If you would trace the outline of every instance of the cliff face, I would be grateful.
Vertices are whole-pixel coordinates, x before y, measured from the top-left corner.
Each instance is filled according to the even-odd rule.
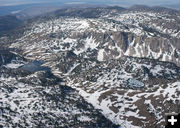
[[[98,45],[97,50],[98,52],[98,49],[104,49],[104,53],[105,55],[103,59],[105,60],[110,59],[116,59],[116,58],[124,56],[124,55],[129,56],[144,58],[159,59],[157,60],[172,62],[178,65],[180,64],[179,60],[180,60],[179,56],[180,54],[180,42],[179,44],[180,40],[179,38],[169,38],[171,39],[160,37],[149,37],[144,35],[140,35],[140,36],[133,33],[121,32],[107,32],[103,33],[91,32],[86,32],[82,33],[73,33],[73,36],[70,36],[70,38],[82,40],[80,39],[93,39]]]

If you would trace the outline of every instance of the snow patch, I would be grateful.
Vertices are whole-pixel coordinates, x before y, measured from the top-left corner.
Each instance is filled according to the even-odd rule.
[[[103,61],[104,59],[104,49],[100,49],[98,53],[97,60],[99,61]]]
[[[77,120],[79,120],[83,122],[88,122],[92,120],[87,116],[81,116],[77,118],[79,119]]]
[[[24,65],[25,64],[20,64],[10,63],[4,66],[7,68],[9,68],[14,69],[19,68],[19,67]]]

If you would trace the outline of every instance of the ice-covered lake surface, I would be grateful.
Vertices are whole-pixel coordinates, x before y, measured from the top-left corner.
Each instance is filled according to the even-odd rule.
[[[37,60],[33,61],[20,67],[21,69],[32,72],[43,71],[49,71],[50,69],[50,68],[42,66],[42,64],[45,62],[41,61],[35,61]]]
[[[127,82],[128,86],[133,87],[140,88],[144,86],[144,83],[138,80],[131,78],[127,80]]]

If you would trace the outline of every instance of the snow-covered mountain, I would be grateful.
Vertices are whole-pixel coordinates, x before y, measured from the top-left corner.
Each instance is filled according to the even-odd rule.
[[[18,113],[16,122],[11,122],[10,125],[15,126],[17,122],[21,124],[19,117],[31,119],[24,119],[22,127],[29,126],[35,127],[40,125],[45,127],[63,125],[65,125],[60,127],[103,127],[107,128],[111,127],[134,128],[147,128],[162,127],[165,123],[165,113],[170,112],[179,112],[180,104],[180,24],[180,12],[175,10],[159,7],[134,6],[130,8],[123,8],[116,6],[115,7],[81,8],[74,8],[62,9],[44,16],[37,17],[30,20],[17,29],[5,36],[0,38],[0,42],[4,49],[10,49],[9,58],[4,54],[9,51],[3,50],[0,51],[1,77],[2,97],[0,103],[8,105],[12,113]],[[6,84],[16,89],[11,93],[3,90]],[[3,114],[11,119],[16,115],[7,113]],[[20,105],[14,105],[12,100],[14,96]],[[68,94],[68,96],[65,101],[60,99]],[[29,92],[21,96],[21,92]],[[25,72],[26,75],[21,75],[21,71]],[[3,125],[8,125],[4,119]],[[59,116],[63,113],[62,121]],[[10,72],[18,72],[17,75]],[[75,111],[74,116],[70,115]],[[7,57],[10,61],[5,61]],[[37,122],[38,120],[42,123]],[[65,92],[63,93],[65,87]],[[50,124],[45,123],[50,122]]]
[[[50,71],[44,70],[39,70],[35,72],[28,71],[27,68],[23,68],[27,65],[32,67],[32,71],[34,66],[28,65],[26,61],[21,57],[12,53],[8,54],[16,58],[11,58],[11,62],[5,63],[0,67],[0,127],[9,127],[7,128],[16,127],[47,127],[45,128],[54,127],[63,127],[61,128],[70,127],[76,127],[80,128],[89,127],[98,127],[96,128],[108,127],[117,128],[117,126],[107,119],[98,111],[90,104],[85,101],[78,93],[76,90],[70,87],[61,85],[62,80],[54,76]],[[3,58],[4,52],[0,54],[4,60],[6,56]]]
[[[25,54],[29,57],[28,53],[33,54],[33,48],[43,47],[43,50],[56,49],[56,52],[61,51],[72,50],[76,55],[89,56],[86,54],[94,54],[98,59],[100,55],[102,60],[117,59],[125,55],[129,56],[150,58],[155,59],[162,61],[168,61],[180,65],[180,43],[178,43],[180,40],[180,28],[179,24],[180,20],[180,14],[178,11],[174,11],[170,10],[164,11],[164,9],[154,9],[140,10],[133,7],[128,10],[121,8],[116,8],[76,9],[68,9],[60,10],[54,13],[49,16],[41,17],[30,23],[25,30],[22,36],[15,41],[14,42],[11,47],[15,47],[17,48],[22,47],[22,50],[25,50]],[[32,46],[28,51],[24,48],[27,44]],[[45,56],[42,53],[41,56]]]

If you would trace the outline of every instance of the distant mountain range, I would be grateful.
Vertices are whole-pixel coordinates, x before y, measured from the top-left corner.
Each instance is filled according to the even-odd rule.
[[[180,10],[180,3],[176,3],[178,4],[167,4],[169,5],[165,4],[162,6],[167,7]]]
[[[51,3],[41,4],[43,3],[35,4],[28,4],[22,5],[6,6],[0,6],[0,16],[2,16],[12,14],[18,14],[16,13],[20,14],[25,15],[32,17],[30,16],[35,16],[49,12],[51,12],[58,9],[63,8],[67,8],[71,7],[69,8],[76,7],[99,7],[104,6],[106,5],[102,5],[98,4],[100,5],[90,4],[75,4],[71,3],[73,4],[67,3],[68,4],[59,2],[57,3]]]
[[[97,3],[86,4],[84,3],[80,4],[82,3],[77,4],[75,3],[71,3],[60,2],[56,3],[46,3],[42,4],[44,3],[28,4],[21,5],[7,6],[0,6],[0,16],[6,15],[22,11],[28,13],[29,13],[35,9],[35,12],[36,10],[38,15],[40,11],[42,13],[41,9],[42,11],[43,9],[45,13],[49,11],[52,11],[58,8],[67,7],[79,7],[77,6],[84,7],[91,6],[91,7],[95,6],[94,7],[100,6],[98,7],[103,6],[108,6],[108,5]],[[178,4],[166,4],[160,5],[163,7],[167,7],[175,9],[180,9],[180,3]]]
[[[7,15],[5,16],[1,16],[0,19],[0,37],[4,35],[2,34],[5,34],[12,30],[16,28],[24,22],[20,20],[15,16],[13,15]]]

